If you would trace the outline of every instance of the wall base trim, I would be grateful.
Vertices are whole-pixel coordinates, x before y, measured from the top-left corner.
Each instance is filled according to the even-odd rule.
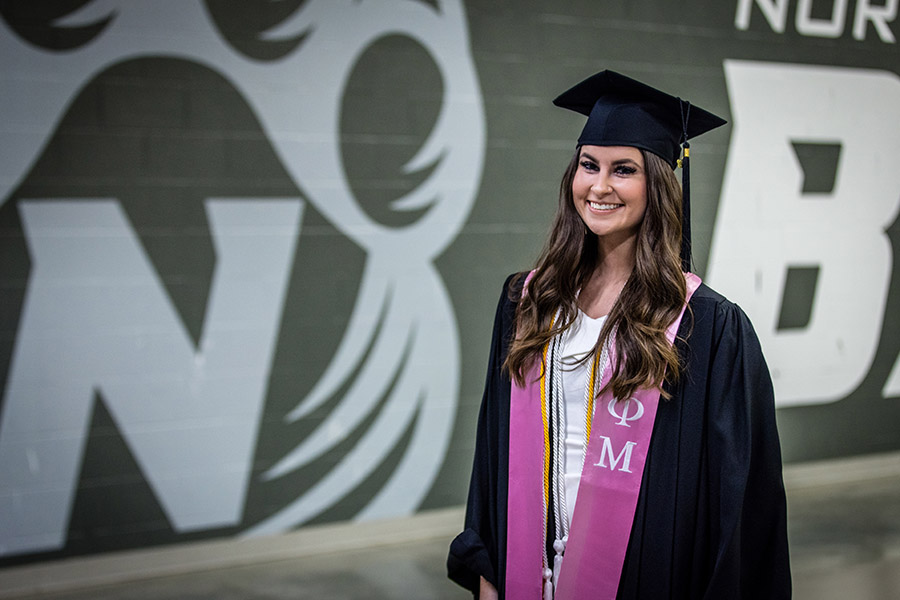
[[[83,557],[77,557],[0,569],[0,598],[14,598],[36,594],[94,587],[142,579],[259,563],[301,558],[308,556],[440,538],[446,538],[448,543],[462,529],[464,510],[461,506],[446,509],[427,511],[408,517],[365,522],[346,522],[306,527],[285,534],[247,538],[231,538],[147,548]]]

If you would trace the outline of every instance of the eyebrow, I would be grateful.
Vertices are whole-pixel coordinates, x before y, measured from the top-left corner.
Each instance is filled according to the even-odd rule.
[[[613,165],[631,164],[637,167],[641,167],[639,163],[633,159],[629,158],[622,158],[612,162]],[[586,151],[582,151],[580,158],[585,158],[597,163],[601,162]]]

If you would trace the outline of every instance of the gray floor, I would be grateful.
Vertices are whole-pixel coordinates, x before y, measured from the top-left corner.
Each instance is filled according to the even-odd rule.
[[[177,600],[318,599],[358,599],[363,600],[411,598],[460,600],[471,597],[447,580],[443,568],[447,542],[435,540],[366,550],[335,553],[298,560],[280,561],[162,578],[66,593],[47,594],[29,597],[60,600],[132,600],[165,599]]]
[[[444,564],[448,538],[434,539],[331,553],[327,554],[143,580],[76,591],[48,593],[26,597],[58,600],[233,599],[390,599],[403,598],[432,599],[465,599],[468,595],[445,579]],[[892,475],[852,481],[810,485],[801,481],[789,487],[789,519],[795,598],[815,600],[848,599],[859,600],[900,598],[900,477]]]
[[[789,509],[789,529],[795,597],[804,600],[856,599],[900,599],[900,477],[804,490],[791,490],[788,497]]]

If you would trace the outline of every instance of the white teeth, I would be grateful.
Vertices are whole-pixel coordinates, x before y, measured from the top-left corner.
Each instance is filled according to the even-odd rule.
[[[602,204],[594,202],[590,202],[591,207],[596,210],[611,210],[617,208],[622,205],[614,204]]]

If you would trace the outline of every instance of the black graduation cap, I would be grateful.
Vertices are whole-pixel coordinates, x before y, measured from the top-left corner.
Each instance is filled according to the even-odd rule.
[[[629,146],[649,151],[661,157],[674,168],[680,162],[683,169],[683,234],[681,255],[684,271],[690,270],[690,230],[689,139],[725,124],[725,120],[684,100],[613,71],[605,70],[584,80],[560,95],[553,101],[554,105],[586,115],[588,119],[578,140],[578,145]],[[683,160],[679,161],[683,149]]]

